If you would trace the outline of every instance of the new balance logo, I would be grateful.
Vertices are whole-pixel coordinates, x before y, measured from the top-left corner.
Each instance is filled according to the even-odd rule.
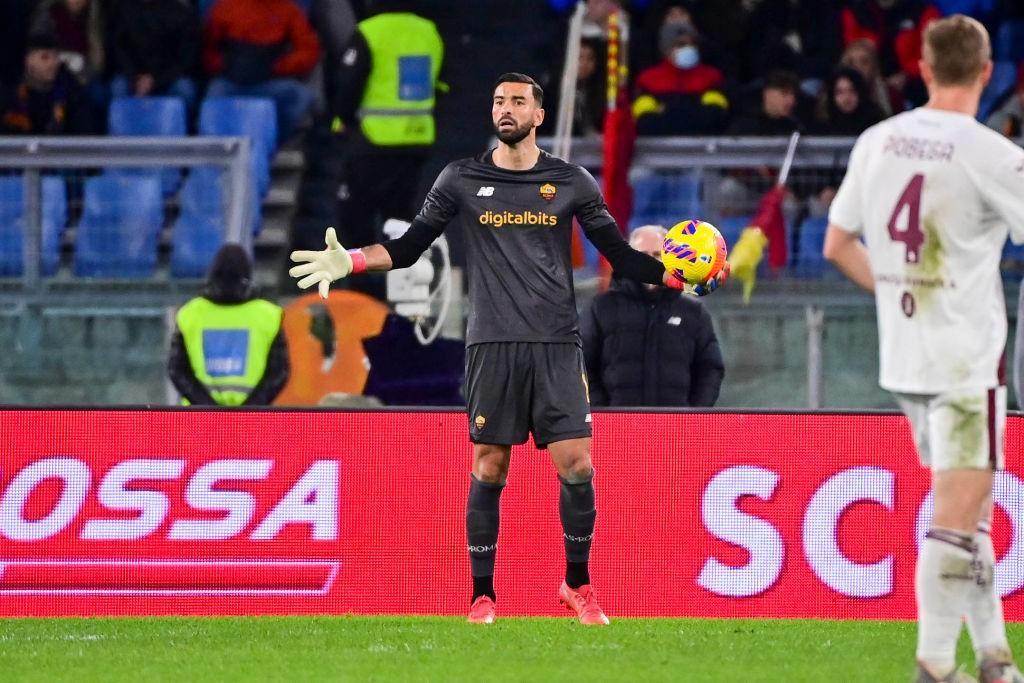
[[[490,186],[481,186],[476,196],[481,197],[489,197],[493,196],[494,191],[494,187]]]

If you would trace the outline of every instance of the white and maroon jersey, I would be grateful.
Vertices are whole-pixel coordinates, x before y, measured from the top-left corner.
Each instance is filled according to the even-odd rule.
[[[863,237],[874,273],[880,350],[880,385],[889,391],[933,394],[959,389],[996,387],[1006,340],[1007,324],[999,261],[1008,233],[1015,243],[1024,242],[1024,151],[967,115],[921,107],[879,123],[861,134],[852,152],[847,173],[831,207],[830,224]]]

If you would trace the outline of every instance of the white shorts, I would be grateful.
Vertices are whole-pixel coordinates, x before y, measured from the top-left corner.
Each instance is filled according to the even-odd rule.
[[[1003,469],[1006,414],[1006,388],[1001,386],[996,388],[950,392],[936,395],[895,393],[896,398],[911,425],[917,450],[922,464],[936,471],[960,469]]]

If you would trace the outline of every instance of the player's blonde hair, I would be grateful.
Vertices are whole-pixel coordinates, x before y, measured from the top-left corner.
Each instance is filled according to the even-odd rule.
[[[931,68],[935,80],[938,85],[953,86],[973,85],[991,58],[991,47],[988,33],[984,26],[977,20],[961,14],[956,14],[930,23],[924,32],[923,51],[923,59]]]

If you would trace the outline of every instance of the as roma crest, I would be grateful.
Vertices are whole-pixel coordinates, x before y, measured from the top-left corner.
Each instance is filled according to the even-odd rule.
[[[549,183],[546,183],[539,188],[539,192],[543,199],[550,201],[554,199],[556,195],[557,190],[555,186]]]

